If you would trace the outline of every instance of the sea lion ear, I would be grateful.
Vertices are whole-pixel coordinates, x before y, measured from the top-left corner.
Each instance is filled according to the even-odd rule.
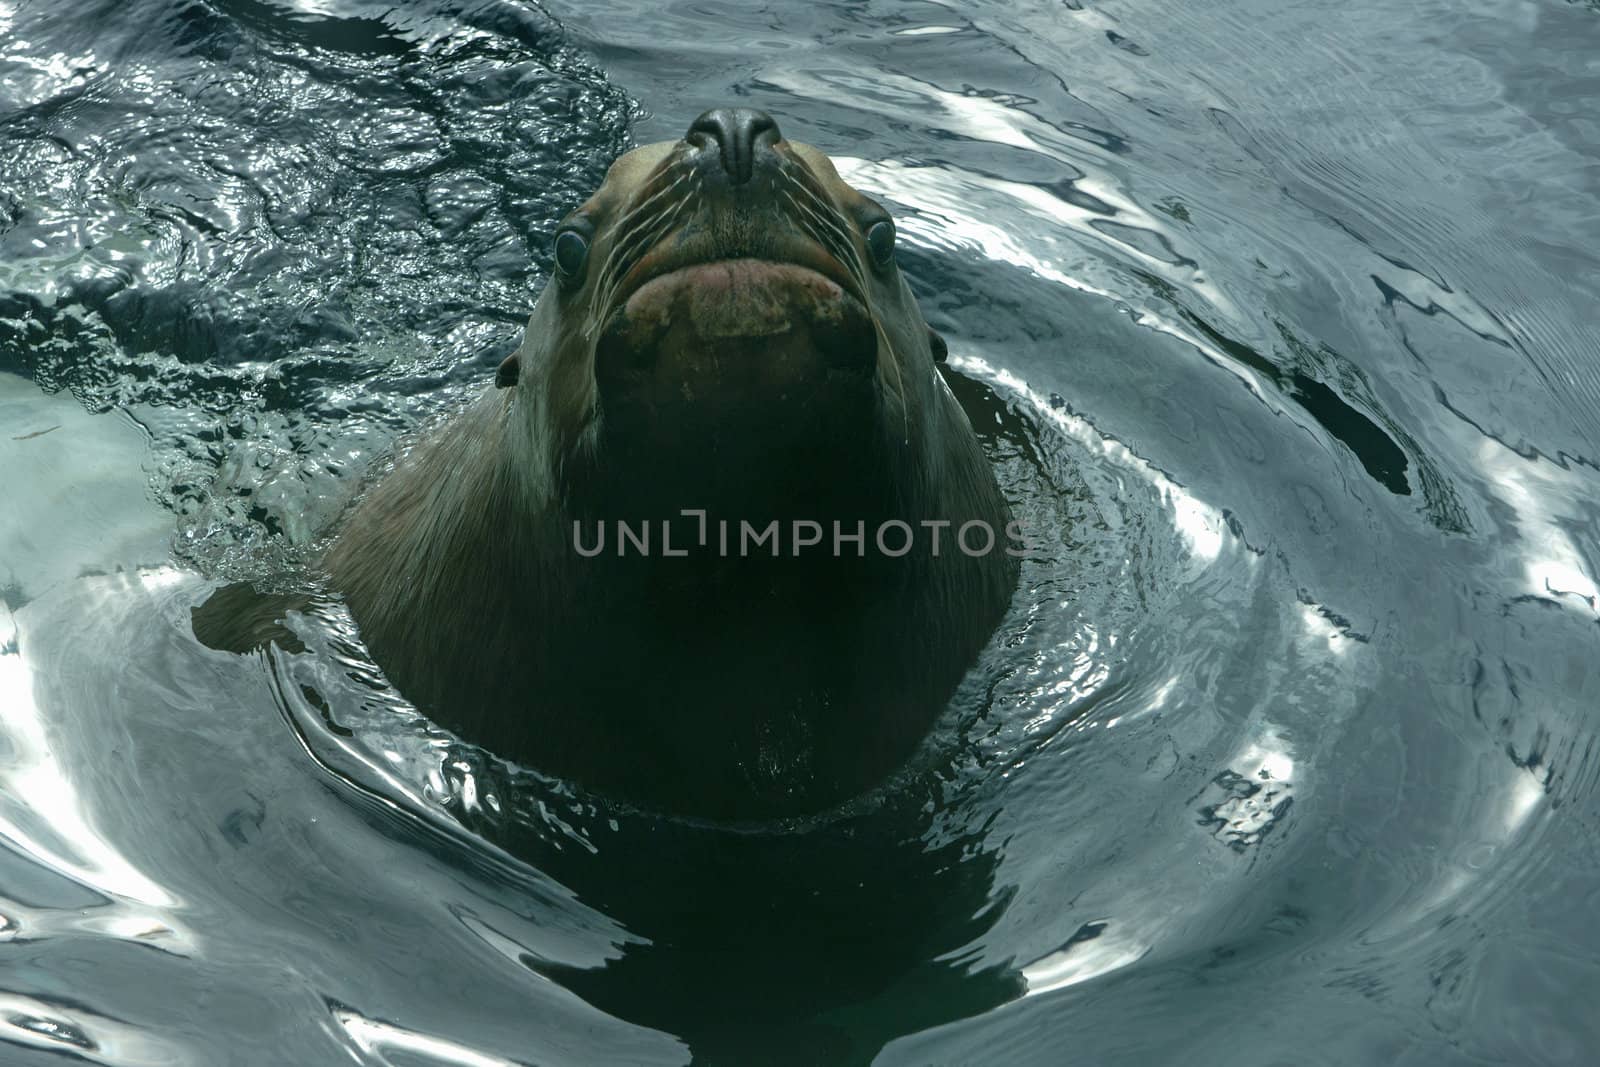
[[[519,354],[514,352],[499,364],[496,374],[495,383],[495,388],[505,388],[516,385],[519,379],[520,371]]]
[[[948,347],[944,338],[930,326],[927,329],[930,348],[935,363],[944,363],[948,357]]]

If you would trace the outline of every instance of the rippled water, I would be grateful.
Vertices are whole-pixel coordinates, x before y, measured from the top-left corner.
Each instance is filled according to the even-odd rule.
[[[353,0],[0,3],[0,1063],[1040,1063],[1589,1063],[1600,1044],[1600,806],[1599,541],[1600,11],[1586,4],[949,3],[383,4]],[[552,227],[627,143],[675,137],[702,107],[762,106],[900,216],[907,268],[931,321],[950,338],[956,382],[1017,509],[1068,532],[1060,558],[1031,561],[1009,616],[918,760],[884,789],[822,819],[731,829],[630,813],[456,741],[418,717],[367,660],[347,619],[302,620],[306,651],[239,658],[200,646],[188,615],[218,582],[245,576],[292,583],[309,543],[401,434],[477,392],[512,346],[546,268]]]

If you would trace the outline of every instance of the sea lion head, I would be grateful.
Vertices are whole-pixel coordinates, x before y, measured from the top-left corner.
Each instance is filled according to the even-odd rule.
[[[498,383],[518,388],[565,493],[596,493],[637,504],[656,495],[669,509],[763,496],[795,502],[825,496],[822,482],[837,483],[840,470],[883,469],[889,452],[910,446],[935,391],[943,388],[932,365],[944,346],[928,328],[896,263],[894,221],[882,206],[849,186],[821,150],[784,139],[771,115],[751,109],[715,109],[696,117],[681,140],[640,146],[616,160],[596,194],[561,221],[554,236],[554,272],[534,311],[522,348],[502,366]]]

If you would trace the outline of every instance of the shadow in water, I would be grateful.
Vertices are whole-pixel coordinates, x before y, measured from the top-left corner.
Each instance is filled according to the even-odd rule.
[[[881,811],[806,832],[780,829],[752,832],[638,817],[618,823],[618,832],[598,838],[598,854],[543,854],[529,858],[641,939],[602,968],[585,970],[529,964],[608,1014],[678,1035],[690,1045],[697,1064],[866,1064],[894,1038],[988,1010],[1021,994],[1021,976],[1008,966],[971,967],[960,951],[984,934],[1004,909],[1008,895],[993,888],[997,855],[974,833],[939,841],[926,813],[900,817]],[[516,853],[522,842],[500,842]]]
[[[460,816],[460,823],[494,848],[467,847],[449,858],[453,867],[475,869],[478,851],[505,850],[632,935],[609,961],[596,967],[557,963],[525,950],[521,962],[611,1016],[673,1035],[688,1043],[696,1064],[867,1064],[894,1039],[986,1011],[1021,995],[1024,979],[1009,964],[979,964],[972,949],[1004,911],[1011,891],[994,885],[999,855],[984,829],[951,829],[960,812],[939,796],[939,776],[925,773],[888,784],[882,805],[830,818],[739,826],[666,818],[600,806],[580,818],[581,834],[552,836],[536,815],[513,818]],[[334,735],[351,736],[339,723],[366,693],[351,669],[365,658],[359,647],[323,647],[336,634],[354,635],[313,592],[278,594],[238,583],[221,587],[192,612],[194,632],[210,648],[243,653],[271,645],[321,678],[315,690],[290,677],[284,683],[306,698],[310,714]],[[1027,423],[987,384],[954,371],[945,376],[989,449],[1031,454],[1036,448]],[[570,795],[551,795],[529,778],[517,783],[490,771],[482,784],[514,812],[572,811]],[[483,766],[479,750],[463,745],[443,762]],[[282,620],[291,611],[307,612],[306,641]],[[314,668],[342,662],[345,670],[329,676]],[[306,739],[312,751],[323,751],[327,740]],[[314,725],[287,711],[299,729]]]

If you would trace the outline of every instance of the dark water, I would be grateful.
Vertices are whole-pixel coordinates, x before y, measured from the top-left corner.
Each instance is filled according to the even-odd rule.
[[[6,1064],[1219,1063],[1590,1064],[1600,1048],[1600,670],[1600,311],[1600,13],[1593,4],[971,3],[365,4],[349,0],[0,3],[0,1061]],[[1018,510],[1068,531],[1061,556],[1031,563],[1010,615],[917,762],[881,792],[824,818],[777,826],[709,827],[627,812],[459,743],[418,718],[366,660],[347,623],[304,623],[305,653],[239,657],[206,650],[189,633],[189,609],[227,578],[289,575],[360,477],[406,430],[475,394],[512,346],[548,265],[551,228],[626,144],[675,136],[706,105],[765,107],[900,216],[904,266],[951,347],[958,385]]]

